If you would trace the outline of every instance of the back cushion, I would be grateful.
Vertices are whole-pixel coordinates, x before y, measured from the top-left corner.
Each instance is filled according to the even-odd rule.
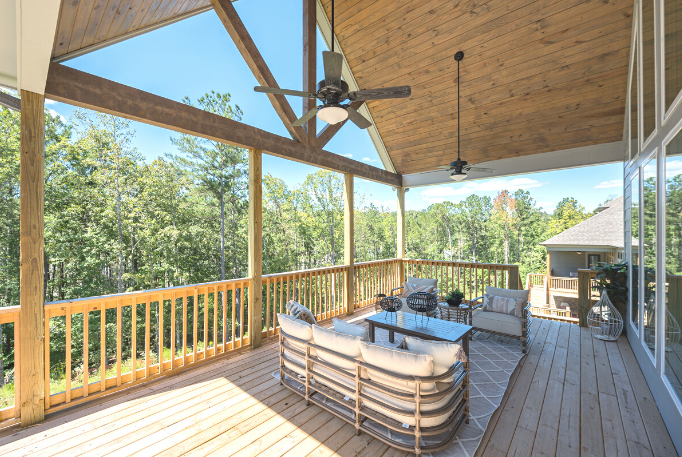
[[[427,279],[415,278],[408,276],[407,277],[406,282],[410,284],[418,285],[423,286],[432,286],[435,288],[437,285],[437,279]]]
[[[337,332],[353,336],[361,337],[365,341],[369,341],[369,336],[368,329],[360,325],[354,324],[349,323],[341,319],[335,318],[333,320],[334,330]]]
[[[283,332],[290,336],[303,340],[310,343],[314,343],[312,327],[311,325],[304,321],[296,319],[289,315],[278,313],[277,315],[280,326]],[[292,340],[288,340],[288,343],[294,348],[303,352],[305,352],[305,346],[298,342]],[[311,347],[311,355],[315,355],[315,350]]]
[[[516,316],[521,317],[522,315],[522,310],[526,305],[529,299],[529,290],[516,290],[499,288],[487,286],[486,290],[486,294],[501,297],[507,298],[511,298],[517,300]]]
[[[374,344],[363,342],[359,342],[361,352],[363,358],[366,363],[396,374],[401,375],[425,377],[433,375],[434,365],[434,360],[433,355],[423,354],[385,347]],[[393,389],[411,392],[415,392],[415,383],[396,379],[376,371],[368,367],[367,372],[369,378],[388,387]],[[429,393],[435,391],[435,384],[432,383],[428,384],[422,384],[421,393]]]
[[[458,361],[466,361],[466,357],[462,348],[459,344],[448,342],[425,340],[411,336],[406,336],[404,340],[404,344],[409,351],[427,354],[433,356],[434,367],[433,372],[434,376],[442,374],[446,372]],[[446,379],[439,382],[452,382],[455,376]]]
[[[315,344],[322,347],[339,353],[354,359],[361,359],[361,354],[358,342],[362,341],[361,337],[349,335],[315,325],[312,328]],[[317,352],[317,357],[322,360],[333,364],[340,368],[354,372],[357,365],[321,350]]]

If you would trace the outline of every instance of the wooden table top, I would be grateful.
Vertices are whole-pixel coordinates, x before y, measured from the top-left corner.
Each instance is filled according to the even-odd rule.
[[[406,335],[410,335],[432,340],[456,342],[466,335],[471,334],[473,327],[466,325],[435,318],[428,318],[409,313],[400,312],[394,313],[386,313],[385,311],[365,318],[371,325],[400,333]]]

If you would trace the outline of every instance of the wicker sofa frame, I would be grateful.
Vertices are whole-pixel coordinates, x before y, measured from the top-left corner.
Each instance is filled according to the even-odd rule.
[[[520,340],[522,347],[522,353],[526,353],[528,347],[531,343],[532,339],[531,326],[533,321],[532,314],[530,310],[531,304],[529,303],[522,309],[522,331],[520,336],[506,333],[492,331],[484,328],[473,326],[473,315],[476,310],[480,309],[484,303],[474,304],[485,297],[481,296],[481,297],[477,297],[469,301],[469,325],[472,325],[474,331],[478,331],[501,336]]]
[[[358,435],[363,431],[390,446],[419,455],[443,449],[451,443],[462,424],[469,421],[469,378],[468,353],[466,362],[458,362],[442,375],[427,377],[404,376],[393,373],[297,338],[280,331],[280,383],[305,398],[306,405],[315,404],[354,426]],[[400,381],[415,382],[416,393],[395,390],[377,382],[361,376],[362,369],[369,369]],[[385,395],[407,402],[414,402],[414,411],[394,407],[363,393],[364,385]],[[355,364],[355,371],[353,375],[331,363],[322,360],[311,354],[311,349],[324,352]],[[353,390],[315,370],[314,365],[319,365],[351,381],[355,387],[354,400],[343,393]],[[442,392],[420,394],[421,384],[441,382],[454,375],[453,382]],[[415,418],[415,426],[408,426],[371,408],[368,404],[374,404],[395,414]],[[453,397],[442,407],[429,411],[421,411],[420,406],[426,403],[435,402],[453,393]],[[440,416],[451,413],[444,422],[436,426],[426,427],[419,426],[421,419]],[[323,399],[316,397],[315,392],[328,397],[350,410],[353,414],[347,414],[330,406]],[[414,437],[414,444],[410,445],[392,438],[389,430]],[[421,445],[421,437],[446,434],[444,438],[432,444]],[[367,418],[387,427],[387,434],[367,425]],[[305,360],[305,366],[287,356],[284,349]],[[304,372],[305,379],[298,373],[285,366],[285,362],[296,367]],[[287,341],[295,342],[305,347],[305,352],[292,347]],[[304,393],[300,387],[306,388]]]

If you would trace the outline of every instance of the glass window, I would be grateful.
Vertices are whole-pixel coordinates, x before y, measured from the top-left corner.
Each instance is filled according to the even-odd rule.
[[[682,88],[682,0],[665,0],[664,4],[665,22],[664,26],[665,40],[665,109],[668,110]]]
[[[666,262],[666,307],[665,330],[665,357],[664,372],[677,396],[682,400],[682,351],[680,325],[682,321],[682,131],[666,146]]]
[[[631,268],[630,276],[631,280],[631,318],[635,328],[639,330],[639,237],[639,173],[635,172],[631,182],[631,223],[632,243],[630,264]]]
[[[597,266],[600,261],[600,255],[598,254],[589,254],[588,257],[588,268],[593,268],[591,267]]]
[[[654,34],[654,0],[643,0],[642,7],[642,33],[643,45],[642,49],[643,67],[643,92],[642,96],[643,110],[643,138],[646,140],[656,127],[655,104],[656,106],[655,81],[655,48],[654,43],[655,39]]]
[[[645,344],[655,357],[656,325],[655,321],[656,307],[656,165],[657,161],[655,157],[643,166],[643,186],[642,205],[643,213],[642,236],[643,240],[642,249],[642,262],[644,270],[644,310],[643,319]]]
[[[632,75],[631,81],[630,130],[630,160],[634,159],[639,154],[638,131],[638,117],[637,70],[638,65],[637,56],[637,47],[635,47],[634,54],[634,61],[631,69]]]

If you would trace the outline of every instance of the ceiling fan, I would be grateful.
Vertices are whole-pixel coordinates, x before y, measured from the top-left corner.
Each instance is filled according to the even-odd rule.
[[[292,124],[294,126],[301,126],[317,114],[319,119],[330,124],[335,124],[349,119],[361,129],[371,127],[372,123],[350,106],[350,102],[346,104],[341,103],[345,101],[362,101],[397,98],[408,98],[411,94],[411,86],[403,86],[374,89],[361,90],[349,92],[348,84],[341,80],[343,59],[343,55],[334,51],[334,0],[331,1],[331,51],[323,51],[323,60],[325,79],[319,82],[316,93],[259,86],[254,87],[255,92],[296,96],[320,100],[323,104],[310,110]]]
[[[458,51],[454,57],[457,62],[458,67],[457,72],[458,77],[457,82],[457,93],[458,91],[457,99],[458,103],[457,106],[458,118],[457,129],[458,135],[457,152],[458,156],[456,161],[450,163],[450,165],[437,167],[438,171],[445,169],[454,171],[450,174],[450,178],[456,181],[461,181],[467,177],[466,172],[471,171],[487,173],[491,173],[495,171],[495,169],[476,167],[467,164],[468,162],[460,159],[460,117],[459,94],[460,82],[459,73],[460,61],[462,61],[464,57],[464,53],[462,51]]]

